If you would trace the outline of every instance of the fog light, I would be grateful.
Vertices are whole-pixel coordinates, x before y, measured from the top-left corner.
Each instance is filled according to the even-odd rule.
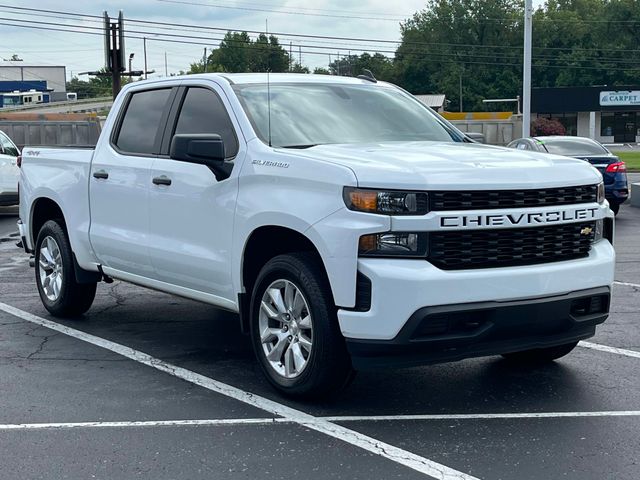
[[[360,237],[359,246],[359,255],[365,257],[370,256],[381,257],[379,256],[408,257],[425,257],[427,252],[427,233],[398,232],[387,232],[385,233],[367,235]]]

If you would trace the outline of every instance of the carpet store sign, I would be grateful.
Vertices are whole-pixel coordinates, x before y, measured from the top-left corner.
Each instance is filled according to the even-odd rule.
[[[640,105],[640,91],[604,91],[600,93],[600,106],[619,106]]]

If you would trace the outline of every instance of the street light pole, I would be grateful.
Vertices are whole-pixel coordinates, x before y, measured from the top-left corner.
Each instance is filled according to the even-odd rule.
[[[524,39],[524,57],[523,80],[523,116],[522,137],[530,137],[531,113],[531,74],[532,52],[532,17],[533,11],[532,0],[525,0]]]

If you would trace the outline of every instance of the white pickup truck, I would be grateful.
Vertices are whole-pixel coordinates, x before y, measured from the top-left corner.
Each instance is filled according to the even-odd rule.
[[[356,369],[427,364],[488,355],[502,355],[514,361],[549,361],[567,354],[607,318],[614,275],[613,215],[604,199],[602,178],[596,169],[580,160],[476,144],[401,88],[369,78],[276,74],[208,74],[132,83],[124,88],[114,104],[95,149],[25,147],[21,162],[19,227],[25,249],[34,255],[37,287],[44,306],[54,316],[79,316],[91,307],[98,281],[116,279],[194,299],[238,313],[243,330],[251,335],[256,356],[269,381],[283,393],[301,396],[328,394],[346,385]]]

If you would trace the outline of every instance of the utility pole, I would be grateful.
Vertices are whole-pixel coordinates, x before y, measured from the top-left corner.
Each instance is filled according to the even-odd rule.
[[[292,42],[290,42],[289,55],[289,71],[293,70],[292,69],[293,62],[292,55]]]
[[[205,47],[204,46],[203,64],[203,69],[204,73],[207,73],[207,48]]]
[[[523,81],[523,118],[522,137],[530,137],[531,111],[531,87],[532,41],[532,17],[533,11],[532,0],[525,0],[524,46],[524,58]]]
[[[165,50],[164,54],[165,66],[165,77],[168,77],[168,68],[167,57],[167,53]]]
[[[143,37],[143,42],[144,62],[144,73],[145,81],[147,78],[147,56],[146,41],[146,37]]]
[[[464,67],[463,67],[460,72],[459,83],[459,111],[463,113],[463,71]]]
[[[117,21],[113,22],[105,10],[103,14],[104,37],[105,71],[83,72],[78,75],[109,76],[112,78],[112,93],[114,100],[119,93],[121,88],[121,77],[126,76],[130,77],[137,76],[146,75],[146,71],[131,71],[131,63],[134,53],[129,58],[129,71],[126,71],[125,56],[125,44],[124,19],[122,10],[119,13]]]

